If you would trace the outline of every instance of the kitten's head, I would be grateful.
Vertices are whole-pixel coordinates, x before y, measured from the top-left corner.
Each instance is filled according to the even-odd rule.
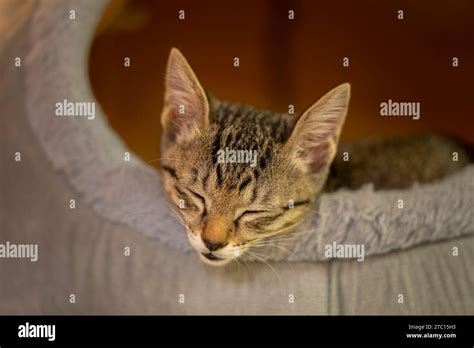
[[[298,117],[286,114],[277,114],[248,107],[221,102],[207,95],[187,61],[177,49],[171,49],[167,67],[165,100],[161,120],[163,129],[162,140],[162,163],[165,170],[164,183],[167,197],[184,221],[190,242],[205,262],[214,265],[223,265],[265,244],[268,239],[291,230],[311,208],[326,180],[330,165],[335,155],[340,132],[346,115],[350,92],[349,84],[343,84],[330,91]],[[259,259],[258,253],[254,253],[255,258]]]

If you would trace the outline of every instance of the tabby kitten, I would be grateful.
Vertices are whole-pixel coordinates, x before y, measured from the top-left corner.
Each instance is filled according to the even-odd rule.
[[[172,49],[167,64],[165,100],[161,120],[163,129],[162,140],[162,165],[165,172],[164,185],[168,198],[185,222],[188,238],[203,260],[210,265],[223,265],[245,253],[251,247],[260,243],[266,238],[292,230],[310,210],[323,187],[336,152],[340,132],[346,116],[350,95],[350,85],[346,83],[336,87],[311,106],[299,117],[256,109],[251,107],[223,102],[207,95],[184,56],[176,49]],[[237,163],[228,157],[229,161],[222,161],[219,154],[225,150],[246,152],[256,154],[256,162]]]
[[[339,137],[347,112],[350,95],[350,85],[346,83],[334,88],[312,105],[299,117],[262,110],[247,106],[222,102],[206,94],[193,71],[178,49],[171,49],[167,67],[165,101],[161,120],[163,129],[162,140],[162,164],[165,171],[164,184],[167,196],[184,222],[189,240],[203,261],[212,265],[222,265],[252,251],[255,247],[270,246],[283,234],[295,231],[295,227],[302,222],[321,192],[334,190],[341,187],[356,188],[370,182],[376,189],[407,188],[415,182],[429,182],[455,172],[469,162],[468,155],[462,147],[450,140],[430,135],[378,140],[366,140],[340,147],[342,152],[335,158]],[[234,151],[234,157],[221,155]],[[235,156],[235,151],[246,154],[246,156]],[[460,158],[456,161],[451,160],[454,153]],[[261,258],[261,254],[253,253],[254,258]],[[343,160],[349,154],[350,161]]]

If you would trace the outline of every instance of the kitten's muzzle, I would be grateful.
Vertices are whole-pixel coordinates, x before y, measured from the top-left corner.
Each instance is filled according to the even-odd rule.
[[[213,261],[222,260],[222,258],[218,257],[215,255],[211,253],[202,253],[203,256],[209,260]]]

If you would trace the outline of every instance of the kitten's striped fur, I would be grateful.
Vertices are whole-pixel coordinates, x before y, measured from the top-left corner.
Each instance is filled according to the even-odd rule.
[[[232,190],[236,189],[241,191],[264,175],[267,170],[277,145],[287,140],[294,125],[295,117],[289,117],[289,115],[273,113],[269,111],[256,109],[251,107],[235,104],[213,101],[211,116],[213,126],[212,161],[216,175],[217,185]],[[217,163],[217,153],[219,149],[247,149],[257,151],[258,157],[257,165],[253,168],[247,165],[237,165],[230,163]]]

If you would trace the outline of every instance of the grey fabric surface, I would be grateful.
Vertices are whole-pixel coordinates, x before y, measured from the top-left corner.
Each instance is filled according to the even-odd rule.
[[[330,267],[329,301],[330,313],[335,314],[390,314],[395,313],[407,315],[416,313],[423,314],[473,314],[474,306],[474,273],[471,269],[474,258],[474,238],[470,236],[439,243],[428,244],[402,252],[396,252],[371,257],[361,264],[356,262],[333,262]],[[453,256],[453,248],[458,248],[459,256]],[[403,303],[399,303],[399,295],[403,295]]]
[[[214,269],[199,263],[195,254],[181,253],[182,246],[175,241],[184,240],[183,233],[159,219],[124,221],[127,212],[136,211],[144,198],[147,206],[161,201],[155,172],[134,160],[123,170],[123,151],[127,150],[100,117],[93,121],[70,118],[53,118],[51,104],[46,103],[49,93],[63,92],[67,100],[90,93],[85,83],[84,61],[76,67],[74,59],[54,61],[55,49],[45,56],[31,41],[37,33],[54,33],[56,28],[32,29],[27,23],[3,49],[0,59],[0,87],[1,157],[0,242],[39,243],[39,259],[36,264],[24,259],[0,259],[0,313],[130,313],[179,314],[216,313],[349,314],[353,313],[474,314],[474,274],[470,271],[474,258],[474,237],[470,236],[368,258],[364,261],[294,262],[278,262],[267,265],[258,263]],[[436,206],[424,217],[410,219],[401,241],[409,241],[410,232],[440,216],[450,224],[459,223],[461,228],[473,228],[472,220],[459,221],[451,216],[440,215]],[[345,204],[354,205],[362,192],[337,192],[335,203],[326,207],[345,213]],[[69,73],[81,75],[72,87],[48,73],[53,65],[61,73],[69,65]],[[68,44],[80,33],[79,24],[89,21],[86,9],[71,28],[60,27],[62,33],[69,33]],[[390,227],[388,220],[366,219],[371,215],[351,213],[347,216],[363,226],[368,223]],[[53,5],[50,11],[40,10],[46,16],[64,15],[65,2],[44,1],[38,7]],[[395,235],[388,233],[377,245],[389,250]],[[19,69],[13,66],[12,57],[27,55],[26,65]],[[439,239],[461,230],[443,231],[444,225],[434,229]],[[91,161],[85,169],[75,162],[78,153]],[[76,133],[88,140],[84,147],[75,148]],[[158,187],[150,195],[143,197],[142,188]],[[313,258],[313,249],[323,244],[306,242]],[[22,152],[22,162],[12,160],[16,151]],[[78,296],[75,304],[68,303],[71,292]],[[76,199],[77,209],[69,209],[70,198]],[[391,200],[409,192],[391,192]],[[43,72],[40,62],[48,62],[50,69]],[[38,14],[33,21],[50,23]],[[328,227],[332,222],[326,219],[316,221]],[[124,256],[125,246],[131,247],[131,256]],[[459,257],[452,254],[453,245],[459,248]],[[417,197],[413,204],[430,204]],[[180,293],[185,295],[185,305],[178,302]],[[460,175],[473,179],[469,169]],[[425,190],[438,189],[441,185],[419,188]],[[398,303],[398,294],[404,294],[404,303]],[[66,45],[60,51],[73,55]],[[87,2],[92,7],[102,7],[95,2]],[[292,293],[295,299],[293,304],[287,300]],[[375,200],[377,195],[369,192],[368,197]],[[118,156],[115,163],[109,156],[114,154]],[[84,59],[85,52],[74,52]],[[403,212],[411,217],[413,209]],[[363,204],[363,211],[373,211]],[[472,219],[472,212],[462,219]],[[428,241],[433,234],[423,234]],[[156,225],[166,226],[161,232]],[[128,182],[130,178],[144,180]],[[74,2],[77,9],[82,2]]]

